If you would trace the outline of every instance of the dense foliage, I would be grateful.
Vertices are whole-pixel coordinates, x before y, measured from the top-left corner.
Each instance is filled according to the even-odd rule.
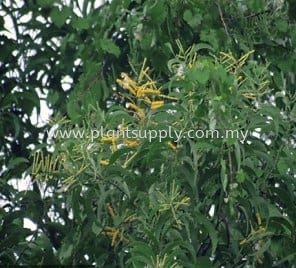
[[[0,264],[86,264],[104,267],[292,267],[296,262],[295,243],[296,203],[295,174],[295,127],[296,113],[295,96],[296,44],[295,3],[275,0],[242,0],[238,1],[172,0],[114,0],[97,7],[93,0],[75,1],[29,0],[27,1],[1,1],[0,68],[1,75],[0,108],[0,163],[1,167],[0,250]],[[176,135],[159,140],[100,137],[92,138],[91,132],[102,127],[106,130],[167,130],[182,131],[185,137],[176,142]],[[233,137],[191,139],[187,134],[192,130],[237,130],[249,133],[245,140]],[[53,113],[49,124],[33,123],[30,117],[40,113],[41,95]],[[47,131],[83,131],[89,135],[50,138]],[[12,182],[30,179],[29,189],[21,190]],[[32,230],[23,225],[26,218],[38,226]],[[11,34],[7,32],[5,21],[12,24]]]

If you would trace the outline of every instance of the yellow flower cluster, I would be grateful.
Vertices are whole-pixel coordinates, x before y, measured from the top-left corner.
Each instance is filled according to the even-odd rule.
[[[33,178],[37,180],[41,180],[43,178],[44,180],[48,180],[51,176],[51,174],[57,170],[59,170],[61,166],[61,159],[59,156],[55,157],[51,155],[44,155],[43,151],[38,151],[34,153],[33,157],[32,174]]]
[[[262,258],[264,257],[261,252],[260,249],[264,247],[266,242],[267,237],[273,235],[273,233],[269,232],[267,232],[267,228],[266,226],[262,226],[262,222],[261,217],[259,213],[256,213],[257,224],[258,226],[257,230],[254,229],[252,225],[251,226],[251,231],[249,235],[244,239],[240,242],[240,246],[244,246],[246,244],[252,244],[255,252],[254,255],[258,263],[261,264],[263,263]]]
[[[117,227],[105,226],[102,233],[107,236],[111,239],[111,246],[113,247],[120,242],[127,243],[130,241],[124,236],[125,229],[124,226],[120,227],[119,226]],[[114,218],[117,217],[116,212],[112,206],[108,203],[107,204],[107,210],[112,219],[116,219]],[[133,215],[127,216],[125,215],[124,220],[123,218],[122,224],[125,224],[130,223],[138,219]],[[128,210],[126,210],[125,213],[128,213]]]
[[[156,88],[155,83],[155,82],[151,80],[146,83],[142,85],[140,85],[129,77],[127,73],[122,73],[121,75],[121,79],[116,79],[117,83],[125,89],[129,91],[132,95],[138,99],[142,99],[143,100],[148,104],[149,104],[151,109],[156,109],[161,107],[164,105],[164,101],[155,101],[151,99],[151,96],[163,96],[160,91],[160,90]],[[141,120],[145,117],[145,113],[143,109],[137,106],[136,104],[129,102],[128,104],[128,108],[130,108],[137,112],[137,113]]]
[[[119,133],[119,137],[107,137],[109,136],[102,137],[100,141],[103,143],[107,143],[111,144],[112,148],[112,152],[115,152],[117,149],[119,144],[126,146],[128,148],[134,148],[138,147],[140,143],[139,140],[135,139],[121,138],[122,133]],[[109,164],[109,160],[107,159],[103,159],[99,161],[102,166],[108,166]],[[136,156],[137,152],[136,152],[130,157],[132,158],[128,158],[124,165],[125,166],[130,160]],[[122,123],[120,130],[124,132],[125,128]]]
[[[254,237],[266,232],[266,227],[262,226],[262,222],[261,217],[259,213],[256,213],[256,216],[258,227],[257,231],[256,229],[255,231],[251,225],[252,229],[251,227],[251,232],[246,239],[243,239],[240,243],[240,245],[244,245],[244,244],[248,243],[253,240]]]
[[[220,52],[220,58],[215,59],[225,66],[227,72],[228,72],[234,75],[237,83],[237,87],[239,88],[250,79],[246,76],[246,75],[243,70],[243,67],[246,63],[251,54],[252,54],[256,51],[252,50],[243,55],[238,59],[235,58],[231,52],[230,53]],[[241,92],[241,95],[247,99],[252,100],[256,100],[259,95],[263,94],[265,89],[269,82],[265,80],[258,84],[256,89],[251,89],[250,88],[248,92]]]
[[[140,72],[139,76],[138,81],[134,81],[127,73],[121,73],[121,79],[116,79],[117,83],[125,89],[129,91],[130,94],[137,99],[143,100],[146,104],[150,105],[150,109],[154,110],[160,108],[164,105],[164,100],[153,100],[154,97],[165,99],[176,100],[178,99],[165,95],[161,94],[161,90],[156,87],[156,82],[148,75],[149,67],[145,67],[146,59],[145,59]],[[127,107],[132,109],[136,112],[140,119],[144,119],[145,115],[145,111],[134,103],[129,102]],[[144,78],[148,81],[142,84],[142,82]]]
[[[127,104],[127,108],[133,110],[140,120],[144,120],[146,116],[145,110],[149,104],[150,110],[155,110],[164,106],[164,99],[168,99],[174,101],[178,100],[176,98],[162,94],[159,88],[157,88],[156,83],[152,78],[148,75],[149,67],[145,67],[146,59],[145,59],[140,71],[137,81],[133,80],[127,73],[121,73],[121,78],[116,80],[119,85],[128,91],[131,96],[126,97],[129,101]],[[100,142],[106,143],[110,143],[112,146],[112,152],[116,151],[118,144],[122,144],[129,148],[135,148],[139,146],[140,142],[137,140],[124,139],[119,142],[117,137],[103,137]],[[134,102],[133,99],[140,100],[146,104],[145,107],[141,107]],[[106,159],[102,159],[99,163],[103,166],[108,166],[110,161]],[[170,149],[176,152],[176,146],[171,142],[166,143]],[[125,166],[137,155],[136,151],[130,158],[128,158],[124,165]],[[143,82],[144,79],[147,82]],[[154,99],[157,98],[157,100]]]

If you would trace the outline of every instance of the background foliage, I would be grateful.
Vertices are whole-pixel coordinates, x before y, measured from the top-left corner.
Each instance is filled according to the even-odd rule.
[[[93,264],[99,267],[278,267],[292,267],[295,263],[295,111],[295,45],[296,39],[294,2],[241,0],[199,1],[147,1],[114,0],[99,7],[92,1],[1,1],[0,68],[1,75],[0,108],[1,157],[0,264]],[[175,130],[204,129],[240,129],[258,133],[249,136],[244,143],[234,139],[182,139],[177,145],[168,139],[162,142],[142,140],[135,143],[121,138],[117,140],[63,139],[48,140],[46,131],[53,127],[88,131],[103,126],[107,129],[116,129],[120,123],[133,129],[167,129],[170,124]],[[156,109],[143,97],[134,95],[120,82],[122,72],[127,74],[136,88],[161,89],[162,96],[154,94],[148,96],[151,101],[163,101],[164,105]],[[40,112],[40,96],[39,91],[53,112],[51,125],[33,124],[30,115]],[[13,186],[12,180],[20,180],[25,177],[31,180],[30,188],[22,191]],[[29,219],[38,226],[33,230],[24,227],[24,219]],[[7,34],[5,22],[9,17],[13,26],[12,34]],[[131,102],[143,110],[128,109],[126,103]],[[71,82],[66,91],[65,76]]]

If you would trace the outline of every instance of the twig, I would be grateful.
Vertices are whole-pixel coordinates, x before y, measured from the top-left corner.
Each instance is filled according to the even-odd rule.
[[[220,18],[222,22],[226,33],[229,38],[230,38],[230,36],[227,25],[226,24],[224,19],[223,14],[219,1],[217,1],[217,4],[219,12]]]

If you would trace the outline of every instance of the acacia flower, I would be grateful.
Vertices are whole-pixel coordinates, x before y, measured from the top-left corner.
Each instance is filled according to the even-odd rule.
[[[102,137],[101,141],[104,142],[115,143],[116,141],[116,137],[110,137],[106,136],[108,137]]]
[[[130,91],[130,93],[131,93],[136,96],[137,94],[138,87],[137,83],[130,78],[126,73],[121,73],[121,75],[122,79],[118,79],[116,80],[119,85],[126,89]]]
[[[109,165],[109,160],[100,160],[100,164],[103,166],[105,166]]]
[[[250,93],[242,93],[241,95],[246,98],[252,100],[256,100],[256,94],[252,93],[248,92]]]
[[[143,97],[147,95],[158,95],[160,94],[160,90],[152,89],[147,89],[140,87],[139,86],[137,93],[137,97]]]
[[[132,103],[129,102],[127,105],[127,107],[132,109],[136,111],[141,119],[143,119],[145,117],[145,113],[143,109],[142,109],[136,105]]]
[[[107,142],[112,143],[112,147],[113,151],[116,151],[117,149],[116,142],[117,138],[115,137],[102,137],[101,141],[103,142]]]
[[[118,228],[107,226],[106,226],[103,231],[102,233],[108,236],[112,239],[111,242],[111,246],[114,247],[116,243],[121,242],[127,243],[129,242],[127,238],[125,238],[123,234],[124,230],[122,228]]]
[[[167,142],[167,144],[175,153],[177,151],[177,147],[171,142]]]
[[[151,104],[151,108],[152,110],[155,109],[162,107],[164,105],[164,101],[152,101]]]
[[[124,139],[124,143],[127,147],[132,148],[134,148],[138,146],[139,145],[139,141],[135,140]]]
[[[241,246],[252,241],[253,238],[257,236],[257,237],[266,232],[266,227],[262,226],[262,222],[261,217],[259,213],[256,213],[257,225],[258,223],[258,229],[256,230],[254,230],[251,224],[251,231],[247,238],[243,239],[240,243]],[[260,238],[259,241],[261,240]]]

